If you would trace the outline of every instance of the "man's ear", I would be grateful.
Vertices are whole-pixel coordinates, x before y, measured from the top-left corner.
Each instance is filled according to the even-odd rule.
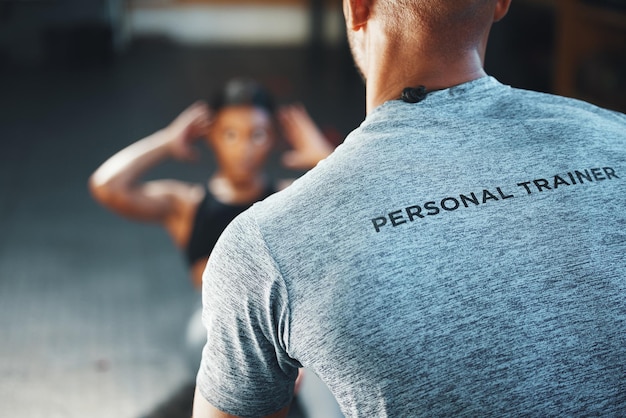
[[[366,26],[368,20],[369,20],[371,4],[371,0],[344,0],[344,12],[348,29],[355,31],[357,31]]]
[[[494,22],[496,22],[502,19],[507,13],[509,9],[511,2],[511,0],[497,0],[496,5],[494,12]]]

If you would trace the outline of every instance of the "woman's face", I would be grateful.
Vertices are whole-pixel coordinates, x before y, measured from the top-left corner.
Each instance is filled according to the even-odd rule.
[[[243,105],[226,107],[220,110],[216,115],[208,136],[209,143],[215,153],[221,174],[237,183],[246,183],[253,179],[262,172],[267,159],[274,145],[274,130],[271,116],[266,110],[256,107]]]

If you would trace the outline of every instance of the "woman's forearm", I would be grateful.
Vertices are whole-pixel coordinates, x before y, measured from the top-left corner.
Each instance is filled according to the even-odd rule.
[[[149,136],[138,141],[119,151],[102,164],[90,177],[89,184],[91,190],[97,198],[116,193],[123,193],[133,187],[145,173],[160,163],[172,156],[170,146],[172,139],[170,132],[166,129],[162,129]]]

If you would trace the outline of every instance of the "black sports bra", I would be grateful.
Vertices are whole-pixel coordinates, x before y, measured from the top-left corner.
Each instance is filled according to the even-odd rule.
[[[244,204],[232,205],[219,202],[213,195],[205,184],[205,195],[198,207],[195,216],[191,234],[185,252],[190,266],[198,260],[208,256],[213,249],[219,237],[228,224],[238,215],[253,205],[256,201]],[[276,189],[274,184],[269,184],[258,200],[262,200],[274,193]]]

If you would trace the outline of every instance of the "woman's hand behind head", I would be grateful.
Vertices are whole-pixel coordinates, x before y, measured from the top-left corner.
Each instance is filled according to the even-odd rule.
[[[197,101],[187,108],[173,121],[166,128],[171,139],[170,148],[173,157],[182,161],[198,161],[198,151],[192,145],[197,141],[205,137],[212,122],[213,115],[207,104],[201,101]]]

